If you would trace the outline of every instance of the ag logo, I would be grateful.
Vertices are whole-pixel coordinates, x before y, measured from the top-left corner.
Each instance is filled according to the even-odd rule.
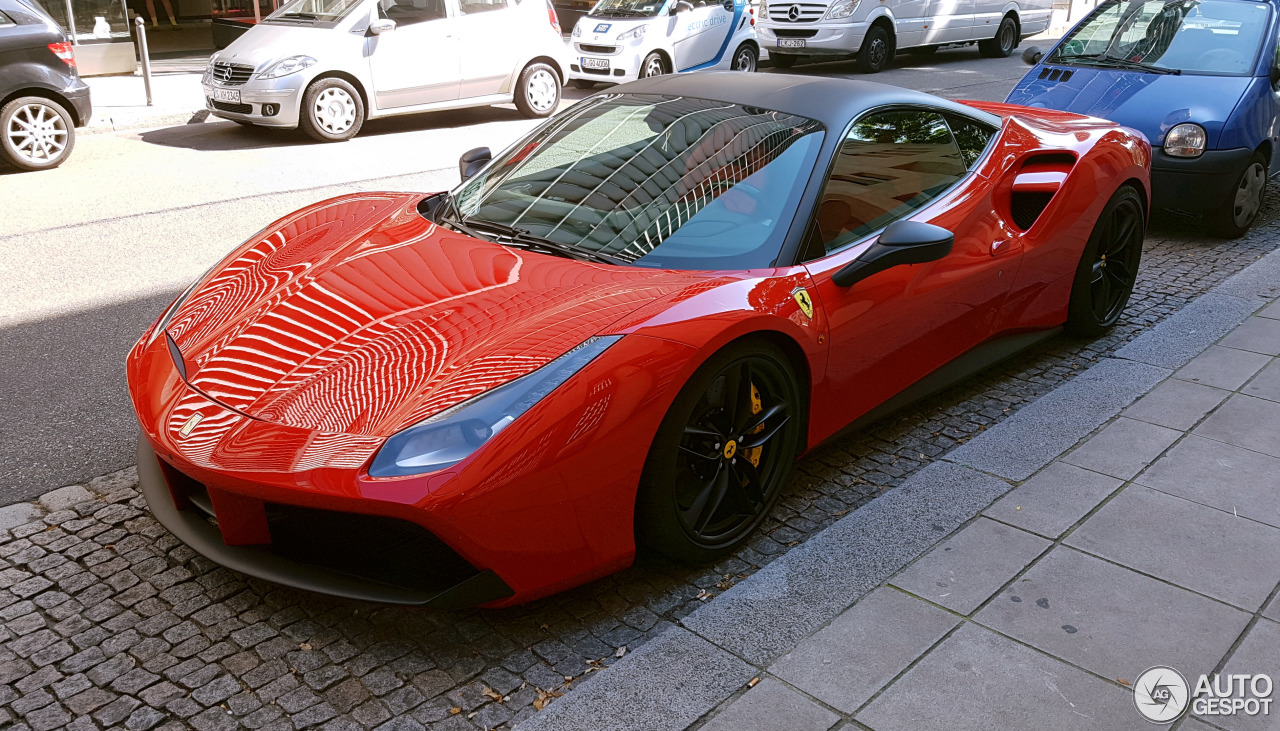
[[[606,23],[598,23],[593,32],[596,33],[603,33],[607,32],[610,28],[612,24]]]
[[[806,318],[812,319],[813,315],[813,305],[810,297],[807,291],[803,288],[799,288],[792,295]]]
[[[1137,710],[1146,720],[1160,724],[1168,723],[1178,718],[1185,712],[1190,700],[1189,686],[1184,676],[1175,669],[1163,666],[1155,666],[1143,672],[1133,683],[1134,699]]]

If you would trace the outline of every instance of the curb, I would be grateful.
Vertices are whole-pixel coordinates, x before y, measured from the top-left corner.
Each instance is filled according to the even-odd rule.
[[[1095,365],[919,471],[900,486],[848,515],[753,574],[628,656],[587,679],[571,693],[517,726],[517,731],[556,731],[566,729],[681,731],[717,707],[770,664],[979,513],[1016,484],[1034,474],[1105,423],[1280,294],[1280,248],[1236,273]]]
[[[77,135],[97,135],[136,129],[142,129],[204,123],[206,118],[195,119],[203,109],[191,112],[164,114],[146,118],[124,118],[117,122],[108,117],[103,124],[92,122],[88,126],[77,129]]]

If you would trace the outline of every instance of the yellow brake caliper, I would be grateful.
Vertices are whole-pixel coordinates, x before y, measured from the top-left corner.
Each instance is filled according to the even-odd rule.
[[[751,407],[753,415],[758,415],[762,410],[762,405],[760,395],[753,382],[751,385]],[[746,459],[752,463],[754,467],[758,467],[763,447],[759,447],[752,449],[745,451]],[[757,433],[764,429],[765,425],[763,424],[748,433]]]

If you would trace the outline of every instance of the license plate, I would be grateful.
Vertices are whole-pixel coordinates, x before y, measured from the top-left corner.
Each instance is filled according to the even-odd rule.
[[[609,61],[606,59],[598,59],[583,57],[582,60],[582,64],[583,68],[607,70],[609,69]]]
[[[778,47],[783,48],[802,48],[806,47],[806,39],[779,39],[778,43]]]
[[[225,89],[215,88],[213,91],[213,98],[217,101],[236,103],[241,103],[240,90],[236,89]]]

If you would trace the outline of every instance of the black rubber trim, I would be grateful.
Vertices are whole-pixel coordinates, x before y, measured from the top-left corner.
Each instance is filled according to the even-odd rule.
[[[493,570],[486,570],[442,592],[430,593],[376,583],[283,557],[259,546],[226,546],[218,529],[196,515],[176,508],[156,455],[145,438],[140,436],[137,449],[138,473],[141,490],[155,518],[179,539],[206,558],[233,570],[290,587],[343,598],[386,604],[451,609],[473,606],[513,596],[514,592]]]
[[[180,350],[174,340],[166,332],[165,334],[168,348],[175,366],[184,382],[188,382],[188,376],[185,362]]]

